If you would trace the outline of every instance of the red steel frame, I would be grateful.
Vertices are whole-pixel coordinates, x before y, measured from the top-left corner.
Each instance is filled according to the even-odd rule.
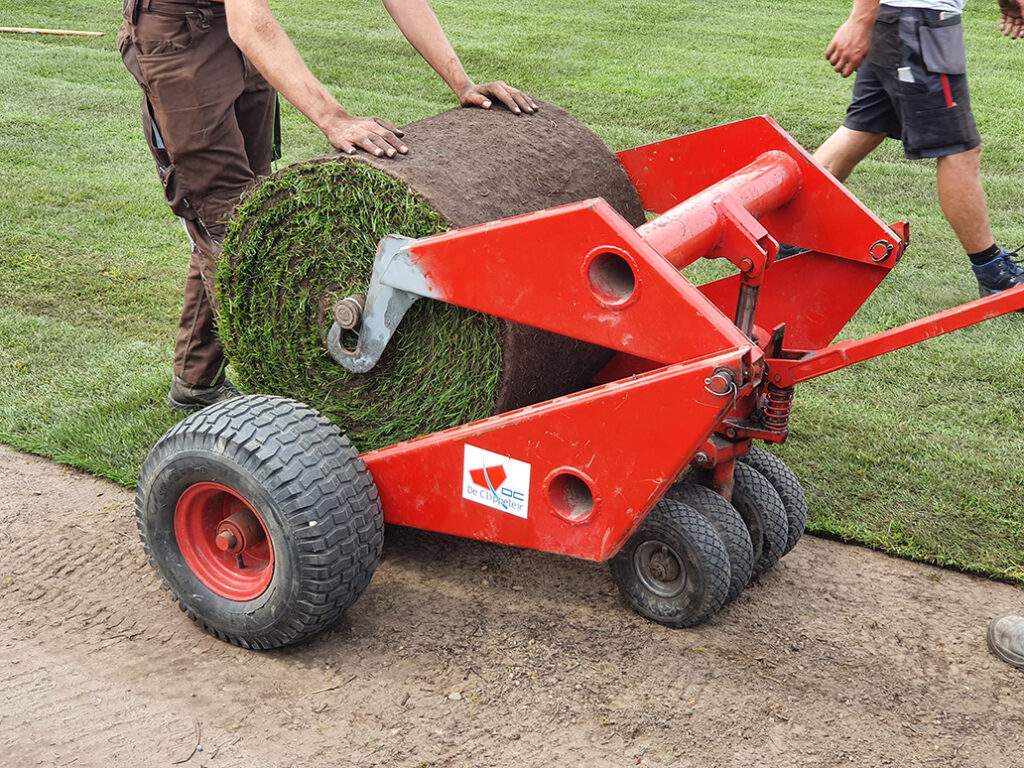
[[[779,441],[786,437],[785,419],[758,418],[763,409],[786,414],[794,384],[893,350],[1024,307],[1024,288],[990,297],[857,341],[827,347],[903,254],[909,236],[905,225],[886,226],[822,169],[769,118],[760,117],[629,150],[618,155],[648,210],[661,215],[636,230],[600,198],[416,240],[409,253],[437,296],[453,304],[606,347],[619,352],[592,389],[363,454],[379,490],[386,522],[599,561],[613,556],[669,486],[692,463],[713,471],[714,480],[728,493],[734,456],[746,451],[751,437]],[[729,259],[739,274],[697,288],[678,271],[702,257]],[[500,491],[527,501],[517,513],[463,497],[466,485],[483,478],[497,501]],[[479,466],[467,465],[467,446],[497,455]],[[791,258],[778,259],[779,242],[797,243],[809,250]],[[752,311],[749,336],[737,326],[746,307]],[[520,468],[516,487],[502,487],[514,464]]]

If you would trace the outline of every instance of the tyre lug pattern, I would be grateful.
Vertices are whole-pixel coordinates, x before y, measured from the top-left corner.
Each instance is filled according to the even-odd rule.
[[[755,554],[749,532],[739,512],[725,499],[710,489],[689,479],[685,479],[675,485],[666,493],[666,497],[689,505],[705,517],[715,528],[727,550],[730,564],[730,581],[727,602],[732,602],[748,584],[752,574]]]
[[[792,550],[803,535],[808,517],[808,508],[804,490],[799,480],[790,468],[783,460],[759,446],[753,446],[747,454],[740,458],[740,462],[758,471],[771,483],[781,498],[787,514],[788,529],[786,553]]]
[[[265,396],[245,396],[215,404],[179,422],[155,445],[140,475],[136,496],[136,522],[148,559],[177,598],[182,611],[216,637],[245,648],[267,649],[301,641],[337,622],[367,586],[381,555],[383,536],[383,515],[371,476],[348,439],[337,428],[308,406],[285,398]],[[291,544],[299,591],[266,631],[249,634],[222,630],[200,614],[206,604],[193,602],[188,594],[178,594],[155,555],[146,523],[146,499],[159,470],[185,449],[204,451],[225,461],[254,481],[269,497],[284,521],[284,539]]]
[[[745,518],[757,516],[761,522],[764,539],[761,556],[754,564],[754,576],[759,576],[772,568],[786,551],[788,532],[788,521],[785,508],[780,496],[768,480],[761,474],[746,464],[738,463],[735,466],[732,503]]]

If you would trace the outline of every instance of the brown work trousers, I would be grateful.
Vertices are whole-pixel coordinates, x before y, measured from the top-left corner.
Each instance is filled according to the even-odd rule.
[[[174,357],[174,374],[191,386],[209,386],[222,380],[226,360],[215,327],[214,273],[227,221],[241,197],[259,177],[269,174],[276,144],[277,100],[274,91],[234,44],[228,34],[223,6],[204,0],[125,0],[125,19],[117,42],[125,64],[143,90],[141,122],[171,209],[181,219],[193,245]]]

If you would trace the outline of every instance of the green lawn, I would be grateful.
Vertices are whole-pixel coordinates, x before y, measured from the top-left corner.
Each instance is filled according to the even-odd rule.
[[[137,124],[137,92],[114,50],[119,3],[97,0],[34,0],[0,12],[3,25],[86,28],[107,32],[97,40],[0,36],[0,441],[130,484],[149,447],[174,420],[163,405],[187,252],[185,235],[165,207]],[[1010,316],[801,387],[792,438],[783,451],[806,483],[812,505],[812,528],[896,553],[1024,582],[1024,438],[1021,431],[1022,318]],[[470,71],[477,78],[501,77],[574,112],[617,149],[759,113],[771,113],[806,146],[815,147],[841,120],[851,86],[826,65],[821,54],[849,0],[723,3],[700,0],[624,4],[607,0],[567,0],[561,3],[437,0],[437,10]],[[378,2],[333,3],[295,0],[274,5],[314,69],[351,110],[409,122],[451,106],[451,96],[398,35]],[[852,178],[852,190],[885,219],[910,218],[915,226],[915,247],[849,327],[849,335],[861,335],[972,299],[975,289],[962,254],[936,208],[931,165],[906,163],[892,141]],[[994,224],[1008,246],[1024,242],[1021,184],[1021,82],[1024,48],[998,37],[994,3],[977,1],[968,10],[968,31],[975,109],[988,148],[984,165]],[[326,142],[290,108],[285,113],[286,162],[322,152]]]

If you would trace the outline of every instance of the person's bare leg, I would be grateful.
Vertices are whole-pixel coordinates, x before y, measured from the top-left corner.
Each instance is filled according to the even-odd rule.
[[[877,148],[886,137],[886,134],[858,131],[842,126],[828,139],[819,148],[814,154],[814,159],[840,181],[844,183],[856,166]]]
[[[938,159],[937,170],[937,188],[940,204],[945,216],[967,253],[972,254],[981,252],[993,245],[995,240],[990,224],[986,198],[981,184],[980,167],[981,147],[972,150]]]

